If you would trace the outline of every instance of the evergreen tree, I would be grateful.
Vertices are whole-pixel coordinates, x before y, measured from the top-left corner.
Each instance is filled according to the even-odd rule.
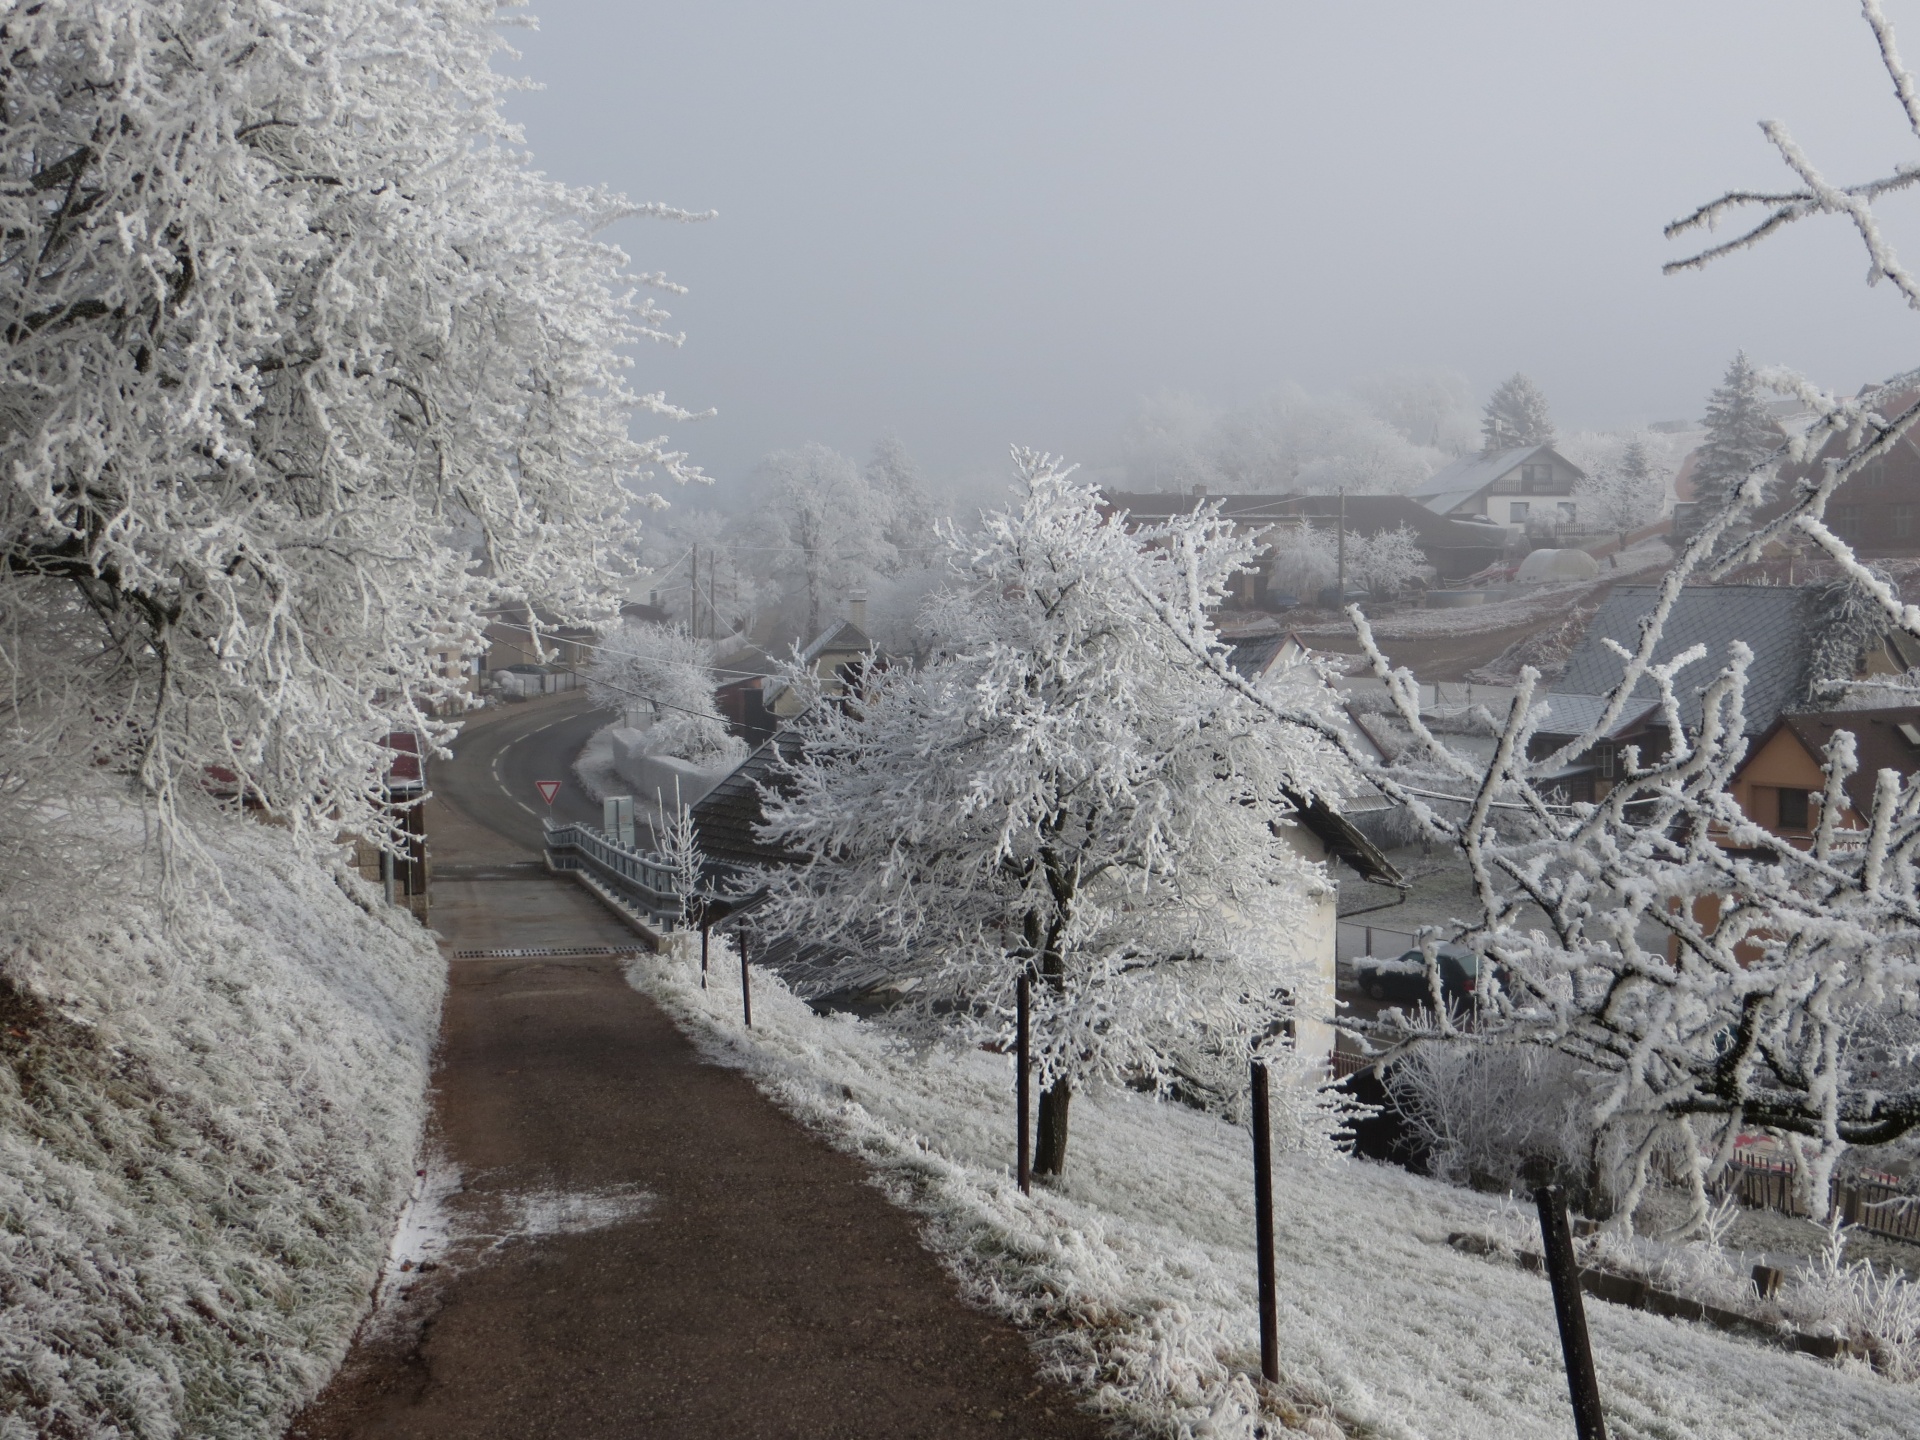
[[[1766,411],[1757,374],[1743,351],[1731,363],[1722,384],[1709,397],[1705,419],[1707,438],[1701,448],[1693,479],[1696,498],[1714,506],[1724,502],[1734,487],[1778,450],[1784,436]]]
[[[1554,429],[1545,395],[1523,374],[1516,373],[1496,389],[1484,408],[1482,426],[1484,441],[1482,455],[1490,456],[1524,446],[1552,443]]]

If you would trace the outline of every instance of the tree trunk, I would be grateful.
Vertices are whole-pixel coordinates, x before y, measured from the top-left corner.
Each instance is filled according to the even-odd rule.
[[[1057,1177],[1063,1170],[1068,1138],[1068,1119],[1071,1094],[1070,1082],[1063,1077],[1042,1092],[1038,1109],[1038,1121],[1033,1170],[1036,1175]]]

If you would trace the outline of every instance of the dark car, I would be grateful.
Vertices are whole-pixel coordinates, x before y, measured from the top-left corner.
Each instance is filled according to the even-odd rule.
[[[1418,948],[1407,950],[1394,959],[1364,958],[1356,966],[1356,979],[1362,991],[1377,1001],[1422,1004],[1432,1003],[1423,952]],[[1479,956],[1455,944],[1437,946],[1436,957],[1443,997],[1449,1006],[1464,1008],[1472,1003],[1479,981],[1481,965]]]

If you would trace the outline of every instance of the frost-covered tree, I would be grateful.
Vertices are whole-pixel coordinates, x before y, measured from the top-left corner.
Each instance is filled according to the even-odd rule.
[[[741,758],[742,743],[730,734],[716,704],[711,642],[689,636],[680,626],[627,622],[608,632],[598,645],[587,673],[589,698],[596,707],[642,713],[649,719],[649,753],[683,759],[709,767]]]
[[[1706,438],[1698,453],[1692,477],[1696,498],[1710,505],[1725,504],[1730,491],[1776,455],[1783,443],[1783,433],[1767,411],[1760,376],[1742,351],[1731,362],[1721,385],[1709,397],[1705,416]]]
[[[1270,589],[1310,600],[1324,588],[1337,582],[1336,536],[1303,521],[1277,525],[1264,536]]]
[[[944,561],[944,552],[933,532],[939,513],[917,466],[897,436],[887,435],[877,441],[864,473],[870,493],[885,510],[883,537],[893,552],[893,565],[882,573],[898,573],[918,567],[924,569],[937,554]]]
[[[1470,403],[1470,386],[1465,376],[1452,369],[1437,368],[1396,371],[1360,379],[1351,387],[1368,409],[1412,444],[1452,454],[1470,451],[1476,425]]]
[[[784,585],[793,619],[807,639],[818,633],[830,610],[848,590],[865,585],[876,574],[890,573],[898,564],[898,553],[886,537],[891,506],[875,494],[865,474],[850,459],[820,444],[809,444],[797,450],[772,453],[762,464],[759,477],[766,490],[754,535],[776,578]]]
[[[37,735],[59,762],[34,774],[124,774],[165,822],[184,792],[212,783],[264,805],[300,834],[330,841],[342,827],[378,834],[382,736],[399,729],[447,735],[433,709],[460,699],[432,652],[478,648],[480,607],[531,598],[565,621],[604,618],[616,603],[634,482],[694,474],[663,442],[631,439],[629,420],[681,413],[628,385],[629,345],[674,338],[620,252],[594,236],[622,216],[679,214],[556,184],[531,171],[501,110],[492,0],[444,0],[428,9],[378,0],[288,6],[263,0],[97,0],[8,7],[0,153],[0,309],[0,775],[22,775],[15,736]]]
[[[1637,436],[1629,439],[1618,461],[1591,472],[1574,488],[1578,513],[1584,521],[1618,533],[1624,546],[1627,533],[1658,518],[1665,506],[1667,474],[1655,465],[1644,442]]]
[[[1551,746],[1535,745],[1537,674],[1524,670],[1489,763],[1453,749],[1422,720],[1414,676],[1391,667],[1355,610],[1362,641],[1425,760],[1422,775],[1350,758],[1436,840],[1459,846],[1471,873],[1477,912],[1453,937],[1499,963],[1502,983],[1482,993],[1473,1044],[1547,1047],[1572,1057],[1593,1078],[1595,1147],[1620,1161],[1610,1178],[1624,1216],[1633,1210],[1662,1149],[1688,1169],[1697,1224],[1706,1216],[1706,1184],[1745,1130],[1773,1130],[1799,1154],[1815,1214],[1825,1213],[1830,1170],[1849,1146],[1884,1144],[1920,1129],[1920,1050],[1907,1043],[1920,994],[1920,787],[1890,768],[1853,793],[1858,747],[1844,730],[1826,747],[1813,833],[1802,845],[1785,842],[1745,816],[1726,787],[1748,752],[1744,708],[1751,651],[1737,642],[1723,655],[1688,651],[1656,666],[1653,657],[1684,585],[1716,580],[1786,536],[1812,540],[1889,624],[1920,637],[1920,616],[1824,522],[1824,509],[1839,486],[1897,446],[1920,421],[1911,374],[1844,398],[1778,372],[1763,379],[1807,401],[1817,418],[1730,482],[1662,583],[1636,644],[1619,655],[1623,675],[1581,733]],[[1837,215],[1858,232],[1875,275],[1920,311],[1920,283],[1888,246],[1873,205],[1878,196],[1915,184],[1920,165],[1851,187],[1829,182],[1780,126],[1763,128],[1799,183],[1783,195],[1733,191],[1668,227],[1671,236],[1714,225],[1749,205],[1766,212],[1749,230],[1667,267],[1693,269],[1811,215]],[[1561,781],[1569,765],[1591,762],[1621,717],[1650,703],[1667,740],[1614,755],[1612,788],[1594,802],[1567,803]],[[1875,0],[1862,6],[1914,138],[1920,140],[1920,95]],[[1463,1042],[1445,1013],[1355,1026],[1391,1048]],[[1775,457],[1796,464],[1827,459],[1778,506],[1759,516]],[[1312,725],[1214,663],[1215,674],[1282,721]],[[1174,636],[1193,636],[1190,619],[1162,604],[1162,625]]]
[[[1035,1056],[1042,1086],[1035,1169],[1058,1174],[1065,1159],[1071,1094],[1090,1083],[1144,1083],[1225,1097],[1239,1094],[1249,1049],[1269,1049],[1308,970],[1289,938],[1329,882],[1290,840],[1291,815],[1303,796],[1337,797],[1349,777],[1330,749],[1303,730],[1286,734],[1153,623],[1152,599],[1189,615],[1202,654],[1225,654],[1205,615],[1254,556],[1253,542],[1206,512],[1137,534],[1050,460],[1019,452],[1024,494],[971,544],[949,534],[959,578],[927,611],[938,657],[924,667],[868,675],[858,705],[817,704],[796,727],[799,757],[766,804],[765,837],[810,861],[772,876],[765,924],[857,951],[862,978],[912,982],[892,1021],[962,1043],[1006,1036],[1019,974],[1033,976]],[[1311,1084],[1287,1092],[1302,1135],[1327,1133]]]
[[[1482,423],[1482,454],[1492,456],[1518,447],[1553,443],[1554,428],[1545,396],[1526,375],[1517,373],[1496,388],[1484,407]]]
[[[1128,484],[1143,491],[1188,491],[1200,484],[1215,492],[1331,493],[1343,486],[1353,493],[1399,493],[1431,474],[1444,460],[1440,451],[1410,441],[1387,422],[1350,398],[1313,396],[1297,386],[1285,386],[1252,405],[1232,410],[1216,410],[1190,397],[1164,396],[1140,405],[1122,442]]]
[[[654,812],[650,824],[655,851],[666,866],[678,908],[674,923],[685,926],[693,921],[700,901],[702,876],[707,860],[698,843],[698,833],[691,807],[683,803],[677,790],[671,801],[664,795],[656,795]]]
[[[1350,583],[1358,583],[1377,596],[1396,595],[1427,572],[1430,568],[1428,559],[1411,527],[1404,524],[1369,535],[1349,531],[1347,541],[1347,570]]]

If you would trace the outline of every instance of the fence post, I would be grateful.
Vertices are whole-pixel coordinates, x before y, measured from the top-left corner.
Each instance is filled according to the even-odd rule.
[[[752,1023],[747,938],[745,929],[735,930],[740,956],[743,1017],[745,1028],[752,1029]]]
[[[1031,1194],[1029,1029],[1030,1019],[1030,988],[1029,969],[1023,964],[1016,986],[1016,1084],[1018,1114],[1017,1125],[1017,1184],[1023,1194]]]
[[[1370,924],[1364,927],[1365,935],[1365,943],[1364,954],[1370,957],[1374,954],[1373,945],[1373,928]]]
[[[1261,1364],[1262,1375],[1268,1382],[1279,1382],[1277,1322],[1277,1291],[1274,1261],[1274,1239],[1268,1074],[1266,1066],[1257,1059],[1251,1063],[1251,1117],[1255,1176],[1256,1238]]]
[[[1562,1191],[1556,1186],[1542,1186],[1534,1192],[1541,1227],[1545,1257],[1562,1344],[1569,1391],[1578,1440],[1606,1440],[1606,1431],[1584,1312],[1579,1276]]]

